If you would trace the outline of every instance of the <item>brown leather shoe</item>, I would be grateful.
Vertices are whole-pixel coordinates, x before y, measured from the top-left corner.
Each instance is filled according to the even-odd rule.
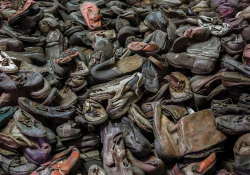
[[[173,72],[172,74],[166,77],[166,78],[170,84],[170,88],[169,86],[171,96],[171,100],[176,103],[176,102],[180,102],[188,100],[193,97],[193,93],[192,93],[189,81],[184,75],[178,72]]]
[[[157,156],[163,159],[168,159],[182,157],[204,157],[208,155],[217,150],[221,150],[221,143],[226,140],[226,136],[216,129],[215,119],[211,110],[205,110],[194,113],[181,118],[175,126],[167,117],[162,114],[162,109],[160,103],[156,103],[154,110],[154,121],[155,149]],[[190,129],[194,132],[190,135]],[[193,139],[199,137],[199,141],[195,139]],[[203,129],[206,128],[206,131]],[[206,121],[205,123],[202,121]]]

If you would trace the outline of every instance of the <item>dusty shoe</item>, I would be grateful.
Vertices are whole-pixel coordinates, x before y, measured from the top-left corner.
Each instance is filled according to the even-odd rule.
[[[93,165],[89,168],[88,173],[88,175],[106,175],[106,171],[105,173],[104,169],[97,165]]]
[[[201,43],[200,42],[192,45],[187,48],[187,52],[179,53],[181,54],[170,53],[166,54],[166,58],[167,58],[169,64],[177,68],[184,68],[191,69],[192,72],[196,74],[207,74],[213,71],[215,64],[216,61],[219,57],[220,50],[221,48],[221,44],[220,40],[216,37],[213,37],[208,40]]]
[[[78,138],[82,135],[81,130],[78,126],[74,121],[69,120],[68,123],[65,123],[57,127],[56,129],[57,135],[61,138],[59,139],[63,141],[72,140]]]
[[[234,152],[235,163],[234,168],[234,172],[237,174],[248,174],[250,173],[249,162],[248,156],[250,155],[249,150],[249,145],[248,147],[250,140],[250,134],[246,134],[242,136],[236,141],[236,142],[234,146],[233,152]]]
[[[145,158],[139,160],[135,158],[129,150],[126,150],[126,155],[128,160],[132,167],[133,166],[138,167],[142,169],[146,174],[150,175],[159,174],[163,174],[164,170],[165,172],[165,167],[163,161],[160,159],[154,156],[149,156]]]
[[[6,157],[0,154],[0,164],[3,169],[6,173],[7,174],[14,175],[18,175],[31,174],[37,167],[37,165],[30,163],[26,160],[24,156],[19,156],[17,155],[12,158]]]
[[[159,102],[155,104],[154,113],[155,111],[154,118],[154,128],[155,134],[155,145],[156,153],[160,158],[164,159],[168,159],[180,157],[203,157],[207,156],[216,150],[222,149],[220,144],[226,140],[226,136],[216,129],[215,123],[215,119],[211,110],[205,110],[194,113],[181,118],[175,126],[167,117],[162,114],[161,110],[161,106]],[[194,136],[189,136],[189,130],[190,122],[193,122],[192,126]],[[177,134],[179,139],[185,141],[183,144],[175,141]],[[197,140],[193,140],[193,138],[196,138],[199,134],[201,139],[198,144]],[[210,131],[205,134],[203,132],[203,128],[209,128]],[[206,125],[210,126],[204,126],[204,120],[207,120]],[[192,145],[191,149],[187,148],[187,142],[189,146]],[[166,123],[167,127],[163,127],[162,123]],[[183,133],[181,136],[177,133],[179,132]],[[187,128],[183,126],[187,124]],[[183,128],[182,131],[180,131],[180,128]],[[200,127],[201,125],[205,127]]]
[[[138,157],[142,157],[143,158],[148,156],[151,152],[151,148],[150,143],[142,134],[137,126],[136,127],[134,123],[132,123],[130,119],[126,117],[122,117],[121,119],[115,121],[114,126],[116,126],[120,128],[122,130],[124,139],[124,143],[126,147],[126,148],[130,149],[130,150],[133,154],[134,155]]]
[[[154,93],[158,92],[159,88],[159,85],[158,74],[152,62],[150,61],[148,61],[144,63],[142,67],[142,73],[144,85],[144,88],[148,91]]]
[[[89,70],[85,63],[82,61],[80,61],[76,60],[76,67],[70,72],[70,76],[72,77],[79,76],[85,76],[89,74]]]
[[[71,88],[73,92],[77,92],[81,90],[85,87],[87,86],[87,82],[83,76],[74,76],[76,77],[69,78],[66,82],[67,85]]]
[[[79,52],[75,49],[67,49],[67,50],[60,54],[60,56],[56,59],[56,63],[62,66],[65,65],[69,64],[69,62],[70,62],[79,55]]]
[[[167,77],[169,84],[170,82],[170,88],[171,98],[173,102],[180,102],[185,101],[193,97],[193,92],[192,94],[190,84],[187,78],[182,74],[178,72],[173,72],[172,74]]]
[[[77,97],[75,93],[68,87],[64,87],[64,88],[60,90],[57,96],[54,100],[54,103],[58,106],[68,106],[76,104],[77,100]]]
[[[120,129],[115,127],[109,128],[106,127],[101,131],[105,133],[103,140],[103,146],[104,144],[103,151],[103,165],[106,172],[110,175],[121,174],[125,173],[128,175],[133,175],[132,167],[131,166],[126,157],[125,148],[125,146],[123,140],[123,135]]]
[[[102,105],[97,102],[94,101],[90,99],[87,99],[84,104],[83,107],[83,113],[84,117],[88,123],[92,124],[93,125],[99,125],[105,122],[108,118],[108,116],[105,110]]]
[[[130,119],[136,123],[140,128],[141,129],[146,132],[149,133],[153,133],[153,127],[149,120],[147,119],[145,115],[140,108],[136,104],[132,104],[130,107],[129,111],[129,115]]]
[[[72,172],[73,172],[79,168],[80,164],[80,153],[78,149],[74,147],[70,147],[70,148],[53,156],[51,160],[50,161],[43,164],[42,165],[42,166],[35,170],[31,175],[35,175],[52,174],[60,174],[60,172],[65,172],[65,175],[69,175],[71,171]]]
[[[250,121],[249,123],[250,117],[249,115],[225,115],[216,118],[216,123],[219,130],[226,134],[231,135],[240,135],[248,133],[249,131]]]
[[[14,117],[15,122],[25,136],[26,135],[31,137],[42,138],[40,137],[45,137],[47,136],[47,132],[43,125],[32,116],[25,111],[21,109],[20,109],[15,112]]]
[[[128,91],[123,94],[118,98],[114,99],[109,99],[108,101],[108,105],[106,111],[110,118],[114,119],[118,118],[122,116],[128,111],[131,104],[135,103],[140,100],[143,94],[141,90],[139,88],[138,93],[139,94],[136,94],[132,91]]]
[[[19,22],[30,13],[31,9],[34,4],[36,4],[36,2],[32,0],[27,0],[25,4],[21,4],[24,6],[22,8],[21,5],[20,3],[19,8],[21,8],[21,9],[22,10],[18,9],[16,10],[20,10],[19,12],[15,14],[10,18],[9,17],[8,21],[11,26],[13,26]],[[23,0],[22,2],[24,2]]]
[[[216,162],[216,155],[217,154],[213,153],[211,155],[206,158],[206,159],[201,162],[190,163],[185,165],[181,164],[176,164],[172,170],[167,172],[168,175],[172,175],[187,174],[195,174],[204,175],[208,173],[213,173],[215,164]]]
[[[9,54],[4,53],[6,52],[1,51],[0,58],[0,71],[4,73],[10,74],[12,73],[16,73],[18,72],[18,68],[15,64],[10,56],[7,55]]]
[[[96,30],[101,28],[101,15],[100,15],[98,7],[93,3],[91,2],[87,2],[80,5],[80,9],[83,17],[84,18],[87,25],[90,30]]]
[[[67,106],[63,107],[59,106],[55,107],[48,107],[30,100],[24,97],[19,97],[18,99],[18,103],[22,109],[29,112],[31,114],[35,116],[47,118],[54,119],[62,120],[66,121],[72,118],[75,114],[76,109],[72,106]]]
[[[14,113],[14,109],[10,106],[2,108],[0,110],[0,126],[6,125]]]

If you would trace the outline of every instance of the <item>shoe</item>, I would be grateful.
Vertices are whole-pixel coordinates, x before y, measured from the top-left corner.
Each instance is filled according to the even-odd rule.
[[[18,73],[11,75],[10,74],[10,78],[15,82],[17,88],[23,89],[27,91],[40,88],[41,87],[44,85],[44,80],[43,75],[37,72],[21,71],[18,72]]]
[[[83,112],[82,110],[85,119],[87,122],[93,125],[99,125],[105,122],[108,118],[108,116],[105,110],[102,105],[95,101],[90,99],[86,99],[85,103],[83,105]]]
[[[236,70],[248,77],[250,77],[250,67],[239,62],[231,59],[226,58],[224,62],[223,61],[223,66],[229,70],[233,71]]]
[[[1,108],[0,111],[0,127],[7,124],[12,117],[14,113],[14,111],[13,107],[9,106],[7,107]]]
[[[112,58],[114,53],[114,46],[112,42],[108,38],[104,38],[100,36],[95,36],[94,41],[93,39],[92,47],[93,47],[95,52],[99,52],[103,54],[104,58],[104,60],[106,60]]]
[[[222,78],[221,74],[226,70],[224,69],[222,69],[222,70],[215,74],[210,76],[202,76],[196,75],[190,78],[190,82],[192,91],[197,94],[205,95],[209,94],[214,87],[218,84],[221,83]]]
[[[65,172],[65,175],[69,175],[71,171],[72,172],[76,171],[80,166],[80,153],[78,149],[74,147],[71,147],[66,150],[55,155],[55,157],[54,155],[50,161],[43,164],[37,169],[30,174],[31,175],[40,175],[49,173],[52,175],[58,175],[62,172]]]
[[[59,7],[63,7],[57,2],[52,2],[38,1],[37,3],[39,6],[44,12],[45,13],[49,13],[53,15],[57,15],[59,10]]]
[[[178,72],[173,72],[172,74],[167,77],[166,77],[170,85],[169,87],[171,96],[171,100],[176,103],[179,102],[186,101],[193,97],[193,92],[192,94],[190,84],[187,78],[182,74]]]
[[[51,147],[48,143],[44,142],[40,144],[41,148],[36,149],[28,148],[24,148],[24,156],[28,162],[36,164],[42,164],[46,162],[50,155],[51,151]]]
[[[202,161],[201,162],[197,162],[186,164],[176,164],[173,169],[167,172],[168,175],[186,174],[188,173],[191,174],[198,174],[202,175],[206,174],[213,173],[216,161],[216,155],[217,154],[213,153],[212,154]]]
[[[22,132],[24,135],[32,137],[39,138],[45,137],[47,136],[47,132],[43,125],[32,116],[25,111],[21,109],[20,109],[16,111],[13,118],[14,118],[16,124]]]
[[[23,5],[22,10],[15,14],[11,17],[8,20],[9,24],[12,26],[13,26],[20,22],[24,17],[28,16],[30,12],[33,5],[37,3],[36,2],[32,0],[27,0],[25,4],[23,4],[24,6]]]
[[[190,39],[192,39],[200,41],[205,41],[209,36],[211,31],[207,28],[203,27],[191,27],[187,29],[184,34],[186,36]]]
[[[234,172],[237,174],[249,174],[250,171],[249,166],[249,160],[247,158],[249,155],[249,149],[248,145],[250,136],[249,134],[244,134],[246,135],[241,136],[236,142],[233,149],[235,161],[234,168]]]
[[[39,30],[44,34],[48,34],[50,31],[55,29],[59,27],[59,23],[52,14],[48,15],[49,14],[45,14],[43,20],[42,18],[39,22]]]
[[[40,19],[41,20],[44,16],[44,11],[40,9],[39,12],[34,15],[30,16],[26,16],[25,19],[24,17],[20,23],[20,26],[22,30],[27,32],[29,33],[34,30],[34,28]]]
[[[14,151],[18,148],[25,147],[39,148],[39,144],[35,141],[30,138],[26,137],[19,128],[14,120],[15,119],[11,119],[7,125],[3,129],[2,127],[0,133],[1,137],[0,138],[2,139],[1,142],[1,146],[2,146],[8,150]]]
[[[81,12],[84,19],[87,25],[90,30],[97,30],[101,28],[101,16],[98,8],[95,4],[90,2],[87,2],[82,4],[81,3],[80,8]]]
[[[145,58],[138,55],[134,55],[134,56],[127,57],[121,60],[117,61],[114,59],[116,58],[112,58],[102,63],[95,66],[91,69],[91,74],[94,79],[101,81],[107,81],[115,78],[120,77],[124,75],[132,72],[140,68],[143,64],[145,60]],[[109,66],[112,65],[112,67]],[[109,69],[106,68],[109,67]]]
[[[212,72],[215,66],[215,63],[219,56],[221,46],[220,41],[217,37],[212,37],[212,38],[204,42],[200,42],[196,44],[194,44],[187,48],[187,52],[179,53],[181,54],[170,53],[166,54],[166,57],[168,61],[168,63],[174,67],[178,68],[182,68],[191,69],[192,72],[196,74],[207,74]]]
[[[24,50],[24,46],[22,42],[20,40],[13,38],[3,38],[1,39],[0,40],[0,50],[2,51],[6,51],[21,52]]]
[[[240,86],[249,86],[250,78],[246,76],[244,76],[244,75],[237,72],[224,72],[220,75],[222,75],[222,82],[223,86],[227,88],[231,87]]]
[[[203,157],[207,156],[216,150],[223,149],[219,145],[226,140],[226,136],[216,129],[215,123],[215,119],[211,110],[205,110],[194,113],[181,118],[175,126],[167,117],[162,114],[161,109],[161,105],[158,101],[154,108],[154,123],[153,128],[154,126],[155,144],[155,150],[158,157],[162,159],[168,159],[184,157]],[[192,135],[186,135],[185,132],[190,133],[188,128],[184,127],[186,122],[189,127],[192,121],[193,131]],[[198,144],[197,140],[192,140],[198,136],[201,135],[199,138],[201,139]],[[209,129],[209,133],[206,129],[206,134],[203,133],[203,127]],[[183,141],[184,143],[174,141],[178,135],[179,141]],[[167,127],[162,127],[160,124],[165,123]],[[179,132],[184,133],[181,135],[177,134]],[[202,122],[202,121],[206,120],[206,123]],[[182,127],[178,126],[181,125]],[[192,145],[191,147],[188,146]],[[187,131],[184,130],[187,129]]]
[[[77,97],[75,93],[68,87],[64,87],[64,88],[60,90],[58,94],[54,100],[55,105],[64,107],[65,106],[71,106],[76,104],[77,102]]]
[[[123,94],[119,97],[114,99],[110,99],[108,100],[108,104],[106,110],[107,113],[110,118],[115,119],[116,119],[123,116],[123,115],[127,113],[131,104],[135,103],[140,100],[143,95],[143,93],[139,88],[138,93],[139,94],[136,94],[132,91],[128,91]]]
[[[81,90],[87,86],[87,82],[84,77],[78,76],[74,76],[76,77],[69,78],[66,82],[67,85],[71,88],[73,92],[77,92]]]
[[[55,107],[51,107],[45,106],[41,104],[36,103],[24,97],[19,97],[18,99],[18,103],[22,109],[23,108],[26,111],[35,116],[47,118],[62,120],[68,120],[75,115],[75,108],[72,106],[66,106],[62,107],[62,106]]]
[[[248,108],[241,106],[239,106],[235,104],[225,104],[221,103],[223,104],[215,104],[211,106],[211,109],[216,117],[224,115],[237,115],[250,114],[250,112]]]
[[[225,49],[227,52],[227,53],[235,55],[236,54],[242,53],[245,45],[245,43],[241,35],[232,34],[229,36],[225,37],[224,36],[221,40],[222,45]]]
[[[15,82],[13,81],[12,80],[9,76],[4,73],[0,73],[0,83],[1,81],[0,85],[0,89],[2,90],[11,91],[17,91],[17,88]]]
[[[114,175],[118,173],[123,173],[127,175],[133,175],[132,167],[131,166],[126,157],[125,148],[125,146],[123,140],[123,135],[120,129],[118,128],[112,127],[114,128],[108,128],[105,126],[101,132],[105,133],[103,140],[103,146],[104,144],[103,151],[103,167],[107,174]]]
[[[30,97],[32,97],[34,99],[44,99],[49,95],[51,91],[51,87],[49,83],[45,78],[44,81],[44,86],[36,90],[32,91],[30,91],[28,92]]]
[[[130,107],[129,112],[129,116],[127,116],[141,128],[139,129],[141,129],[147,133],[153,133],[153,127],[152,125],[145,115],[140,108],[136,104],[132,104]]]
[[[126,155],[129,162],[133,167],[138,167],[142,169],[144,173],[148,174],[149,175],[159,174],[159,175],[164,173],[165,171],[165,166],[162,160],[154,156],[149,156],[145,158],[139,160],[134,157],[131,152],[127,149],[126,150]]]
[[[97,165],[92,165],[88,170],[88,175],[106,175],[106,173],[104,169]]]
[[[61,141],[65,141],[72,140],[78,138],[82,135],[81,130],[75,122],[71,120],[68,121],[68,122],[61,125],[56,128],[57,135],[59,136]]]
[[[0,56],[0,71],[7,74],[11,74],[16,73],[18,72],[18,68],[13,61],[11,57],[7,56],[9,55],[5,53],[6,52],[1,51]]]
[[[230,135],[241,135],[245,134],[249,132],[249,128],[248,130],[250,124],[249,120],[250,116],[248,115],[237,115],[225,114],[227,115],[220,116],[216,118],[216,123],[219,130],[224,133]]]
[[[79,53],[77,50],[73,49],[67,49],[67,50],[60,54],[60,56],[56,59],[56,63],[61,66],[69,64],[74,58],[78,57]]]
[[[89,70],[85,63],[82,61],[80,61],[76,60],[76,65],[74,69],[72,71],[71,69],[70,76],[70,77],[81,76],[85,76],[89,74]]]
[[[13,175],[22,175],[31,174],[37,167],[37,165],[30,163],[26,160],[24,156],[21,156],[17,155],[12,158],[9,158],[4,156],[0,154],[0,165],[4,171],[8,174]]]
[[[144,158],[148,156],[151,152],[152,151],[151,148],[150,142],[142,134],[139,129],[130,119],[126,117],[122,117],[114,123],[115,128],[116,127],[119,127],[120,129],[123,133],[124,143],[127,149],[129,149],[132,153],[134,155],[138,157]]]
[[[97,31],[92,31],[88,32],[87,36],[89,40],[94,41],[96,37],[100,37],[110,39],[108,40],[112,40],[116,39],[116,34],[115,30],[101,30]]]
[[[147,54],[151,54],[149,53],[154,52],[158,50],[159,48],[159,47],[155,42],[151,41],[150,42],[150,43],[137,42],[133,42],[128,45],[127,47],[131,50],[136,53]]]

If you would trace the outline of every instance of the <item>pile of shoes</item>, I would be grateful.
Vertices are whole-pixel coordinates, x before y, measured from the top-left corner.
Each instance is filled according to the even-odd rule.
[[[153,175],[250,175],[250,0],[40,0],[1,0],[0,5],[0,175]]]

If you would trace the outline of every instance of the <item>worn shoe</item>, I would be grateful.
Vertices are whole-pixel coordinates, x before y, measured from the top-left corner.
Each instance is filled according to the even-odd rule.
[[[16,73],[18,72],[18,68],[15,64],[12,59],[9,55],[2,51],[1,50],[0,57],[0,71],[7,74],[11,74]]]
[[[41,104],[36,103],[24,97],[19,97],[18,99],[18,103],[22,109],[23,108],[26,111],[35,116],[47,118],[53,119],[64,120],[66,121],[70,119],[75,115],[75,109],[73,106],[69,106],[61,107],[62,106],[55,107],[51,107],[45,106]]]
[[[108,116],[105,110],[102,105],[95,101],[90,99],[87,99],[83,105],[83,113],[84,117],[88,123],[89,123],[93,125],[99,125],[105,122],[108,118]]]
[[[242,136],[241,136],[236,142],[233,149],[235,161],[234,168],[234,172],[237,174],[249,174],[250,172],[249,163],[249,159],[247,158],[250,154],[249,152],[249,148],[250,134],[246,134]]]
[[[250,121],[249,123],[250,117],[249,115],[224,115],[216,118],[216,123],[219,130],[226,134],[231,135],[242,135],[248,133],[249,131]]]
[[[170,88],[169,86],[171,96],[171,100],[176,103],[176,102],[180,102],[188,100],[193,97],[193,92],[192,94],[190,84],[187,78],[182,74],[178,72],[173,72],[172,74],[167,77],[169,84],[170,82]]]
[[[126,151],[126,155],[128,160],[131,165],[132,166],[141,168],[146,174],[150,175],[159,174],[159,175],[164,173],[165,169],[165,168],[164,164],[162,160],[154,156],[149,156],[145,158],[139,160],[134,157],[131,152],[127,149]]]
[[[47,136],[47,132],[43,125],[32,116],[25,111],[21,109],[20,109],[15,112],[14,117],[15,122],[24,135],[31,136],[29,137],[34,137],[38,138],[45,137]]]
[[[56,128],[57,135],[59,136],[61,141],[73,140],[74,139],[78,138],[82,135],[81,130],[75,122],[71,120],[68,121],[68,122],[61,125]]]
[[[80,8],[81,12],[84,19],[87,25],[90,30],[97,30],[101,28],[101,16],[98,8],[94,3],[90,2],[87,2],[82,4],[81,3]]]
[[[182,157],[203,157],[207,156],[216,150],[222,149],[220,143],[226,140],[226,136],[216,129],[215,123],[215,119],[211,110],[205,110],[194,113],[184,117],[179,120],[175,126],[167,117],[162,114],[161,110],[161,106],[159,102],[155,104],[154,113],[154,123],[153,128],[154,126],[155,144],[155,148],[157,156],[163,159],[168,159]],[[192,127],[193,132],[192,136],[188,134],[190,134],[188,126],[191,126],[189,122],[193,122]],[[185,141],[185,143],[182,143],[174,141],[178,135],[179,141]],[[198,144],[197,140],[192,140],[200,135],[200,140]],[[209,131],[206,130],[206,133],[203,133],[204,129],[203,128],[209,129]],[[165,123],[167,127],[163,127],[161,123]],[[187,147],[187,142],[189,146],[192,145],[192,147]],[[206,119],[206,123],[202,122]],[[180,132],[183,134],[176,134]],[[187,128],[184,126],[187,125]]]
[[[43,164],[30,175],[40,175],[45,174],[58,175],[62,173],[60,172],[65,172],[65,175],[69,175],[71,171],[72,173],[80,167],[80,153],[78,149],[74,147],[70,147],[70,148],[60,153],[59,153],[52,157],[52,158],[50,161]]]
[[[216,162],[216,155],[217,154],[213,153],[204,160],[200,162],[191,163],[187,164],[176,164],[172,170],[167,172],[168,175],[186,174],[197,174],[204,175],[209,173],[213,173],[215,164]]]

